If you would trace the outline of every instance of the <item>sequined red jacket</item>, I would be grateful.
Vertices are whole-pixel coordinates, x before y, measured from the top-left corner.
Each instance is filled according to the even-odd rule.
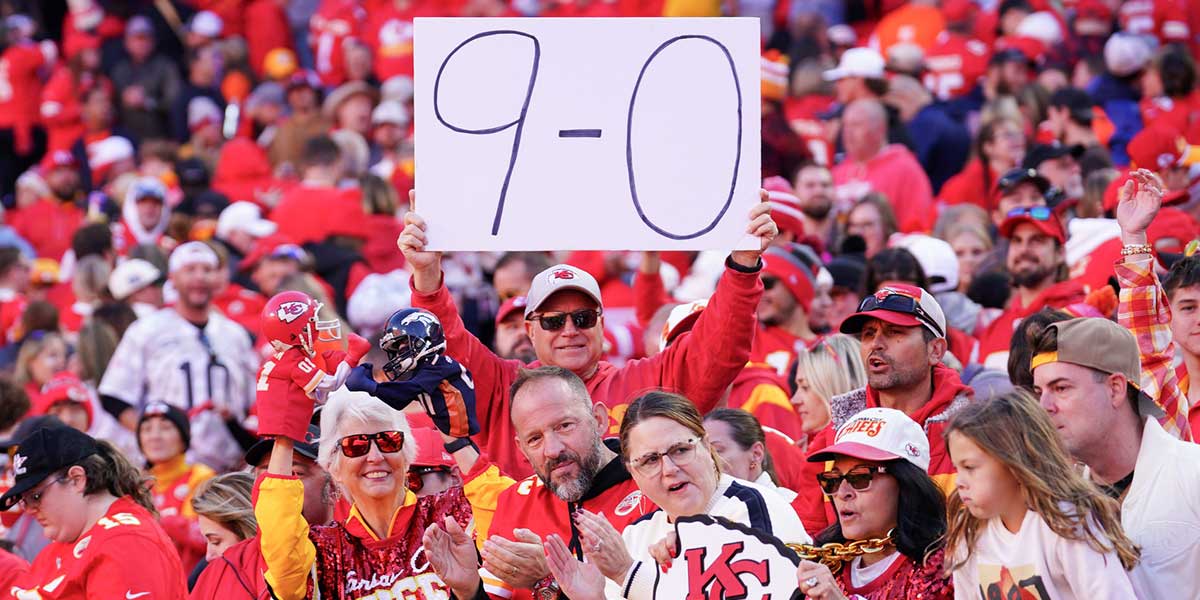
[[[450,591],[429,565],[422,544],[422,535],[429,525],[450,516],[469,531],[472,524],[471,508],[461,488],[452,488],[441,494],[418,498],[410,491],[396,512],[386,536],[379,538],[368,528],[354,506],[344,522],[309,528],[302,515],[303,485],[297,478],[268,475],[259,480],[255,501],[255,511],[260,529],[262,553],[267,565],[266,580],[277,600],[297,600],[314,598],[314,586],[322,599],[404,598],[411,600],[444,600],[450,598]]]
[[[882,574],[866,585],[857,588],[852,585],[849,564],[840,572],[837,578],[839,586],[847,597],[852,598],[856,595],[867,600],[954,600],[953,582],[943,572],[944,550],[938,550],[927,557],[923,564],[918,565],[906,556],[902,555]]]

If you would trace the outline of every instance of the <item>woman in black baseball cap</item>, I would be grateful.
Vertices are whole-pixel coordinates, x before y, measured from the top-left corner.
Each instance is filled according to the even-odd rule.
[[[36,430],[20,441],[12,459],[14,486],[0,498],[0,511],[18,504],[38,521],[51,543],[36,557],[29,572],[18,576],[12,592],[18,598],[25,592],[50,593],[59,598],[105,597],[109,598],[136,597],[184,599],[186,592],[182,568],[172,543],[157,523],[145,476],[112,445],[65,426],[53,425]]]

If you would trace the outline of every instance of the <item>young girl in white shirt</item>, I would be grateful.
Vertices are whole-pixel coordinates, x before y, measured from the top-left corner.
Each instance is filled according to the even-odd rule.
[[[949,518],[946,550],[948,570],[952,573],[956,599],[1029,598],[1037,600],[1126,599],[1135,598],[1127,573],[1138,562],[1139,550],[1124,534],[1118,516],[1118,505],[1075,471],[1046,413],[1032,396],[1018,390],[991,401],[972,404],[954,415],[944,434],[957,474],[956,489],[948,500]]]

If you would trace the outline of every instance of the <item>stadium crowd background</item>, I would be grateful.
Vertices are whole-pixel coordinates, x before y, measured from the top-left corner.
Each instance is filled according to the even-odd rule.
[[[364,362],[380,367],[389,360],[377,346],[390,315],[411,305],[428,309],[443,322],[448,349],[477,379],[480,461],[519,481],[542,470],[520,441],[509,389],[517,370],[492,366],[494,357],[563,367],[582,378],[613,421],[600,433],[626,441],[621,418],[639,392],[655,386],[682,393],[707,416],[705,428],[725,473],[780,487],[812,536],[839,519],[814,478],[824,469],[804,456],[833,443],[836,431],[864,407],[900,408],[929,435],[925,472],[949,495],[958,469],[942,435],[971,435],[971,418],[946,426],[966,403],[1027,401],[1012,390],[1032,391],[1056,415],[1029,361],[1049,351],[1043,328],[1073,318],[1108,319],[1134,334],[1140,367],[1120,372],[1155,402],[1162,433],[1190,443],[1200,421],[1200,390],[1187,385],[1200,371],[1200,260],[1190,242],[1200,237],[1200,92],[1196,88],[1200,9],[1184,0],[818,1],[613,0],[0,0],[0,370],[0,438],[9,447],[0,492],[15,485],[17,444],[51,417],[110,444],[152,478],[153,506],[191,581],[230,545],[197,515],[251,487],[253,477],[226,474],[265,467],[272,449],[257,438],[259,370],[275,351],[261,329],[262,309],[280,291],[301,291],[324,304],[323,317],[372,341]],[[423,221],[405,218],[414,184],[413,18],[427,16],[630,17],[723,15],[759,17],[762,31],[762,178],[773,224],[761,257],[709,252],[535,252],[431,254],[423,251]],[[565,267],[602,315],[596,351],[580,364],[550,342],[538,312],[553,293],[535,275]],[[408,459],[413,486],[428,493],[474,481],[415,406],[408,411],[420,453]],[[346,522],[350,508],[317,462],[316,434],[296,447],[297,475],[305,481],[305,520]],[[26,499],[0,516],[4,561],[33,561],[49,542]],[[1068,453],[1116,500],[1124,499],[1134,472],[1102,469],[1072,426],[1088,418],[1080,412],[1055,423]],[[911,299],[896,325],[925,335],[917,354],[875,353],[868,344],[895,334],[850,318],[874,310],[891,311],[894,296]],[[503,596],[535,583],[484,571],[483,587]],[[1128,563],[1130,543],[1096,507],[1111,551]],[[1200,569],[1166,580],[1197,597]],[[222,526],[240,540],[255,536],[253,514],[247,524]],[[1171,480],[1194,482],[1200,463],[1191,463]],[[1179,499],[1200,507],[1200,487],[1180,491]],[[609,385],[607,368],[640,374]],[[568,331],[594,330],[570,313]],[[484,567],[508,563],[483,548]]]

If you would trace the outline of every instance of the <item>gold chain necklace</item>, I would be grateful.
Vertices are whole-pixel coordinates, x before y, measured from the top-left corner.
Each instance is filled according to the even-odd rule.
[[[807,560],[814,560],[828,567],[834,576],[838,574],[846,563],[859,556],[878,553],[894,545],[889,532],[889,537],[854,541],[846,544],[836,543],[830,543],[819,546],[804,544],[788,544],[788,547],[796,551],[800,558]]]

